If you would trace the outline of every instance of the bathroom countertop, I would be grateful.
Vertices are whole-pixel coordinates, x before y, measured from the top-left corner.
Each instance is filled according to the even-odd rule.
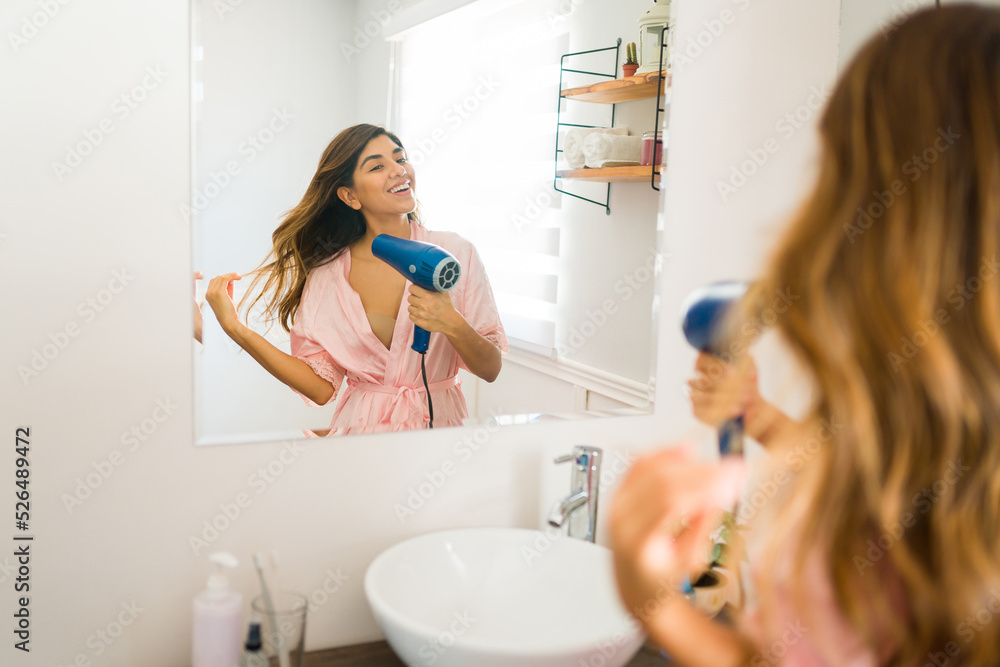
[[[405,667],[404,663],[393,653],[385,641],[375,642],[319,651],[308,652],[305,656],[304,667]],[[670,664],[650,649],[642,649],[626,667],[663,667]]]

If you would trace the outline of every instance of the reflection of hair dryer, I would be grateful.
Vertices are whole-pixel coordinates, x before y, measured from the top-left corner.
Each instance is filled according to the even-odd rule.
[[[726,318],[733,306],[739,302],[747,291],[748,283],[740,282],[719,282],[696,290],[689,295],[682,307],[682,329],[689,343],[699,351],[718,356],[723,356],[730,341],[727,335],[727,325]],[[719,430],[719,446],[721,455],[733,454],[740,455],[743,450],[743,420],[741,416],[724,423]]]
[[[372,250],[374,256],[386,262],[414,284],[428,290],[440,292],[450,290],[457,285],[461,272],[461,267],[457,259],[441,247],[433,244],[394,237],[389,235],[382,234],[373,239]],[[422,354],[428,350],[430,333],[415,325],[412,349]]]

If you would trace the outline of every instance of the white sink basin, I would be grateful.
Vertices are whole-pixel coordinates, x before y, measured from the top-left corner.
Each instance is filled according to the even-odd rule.
[[[464,529],[424,535],[395,545],[376,557],[365,575],[365,590],[370,606],[392,649],[410,666],[461,667],[576,667],[582,665],[623,666],[632,658],[644,642],[644,636],[618,600],[614,582],[611,554],[606,548],[566,536],[551,538],[538,531],[515,529]]]

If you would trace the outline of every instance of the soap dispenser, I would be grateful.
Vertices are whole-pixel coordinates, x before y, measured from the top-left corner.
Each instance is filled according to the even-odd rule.
[[[243,595],[230,589],[226,569],[238,566],[237,558],[228,553],[221,552],[210,555],[210,560],[216,569],[207,581],[207,589],[194,598],[193,612],[192,667],[237,667],[241,655]]]

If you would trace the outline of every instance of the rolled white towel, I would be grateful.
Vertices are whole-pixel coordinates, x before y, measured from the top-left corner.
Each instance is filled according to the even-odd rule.
[[[639,165],[641,161],[641,155],[642,137],[593,134],[586,138],[583,148],[586,167],[595,168]]]
[[[614,128],[610,129],[600,128],[573,128],[566,132],[563,144],[563,155],[570,169],[582,169],[585,165],[584,142],[590,136],[594,134],[604,134],[624,136],[628,134],[628,128]]]

